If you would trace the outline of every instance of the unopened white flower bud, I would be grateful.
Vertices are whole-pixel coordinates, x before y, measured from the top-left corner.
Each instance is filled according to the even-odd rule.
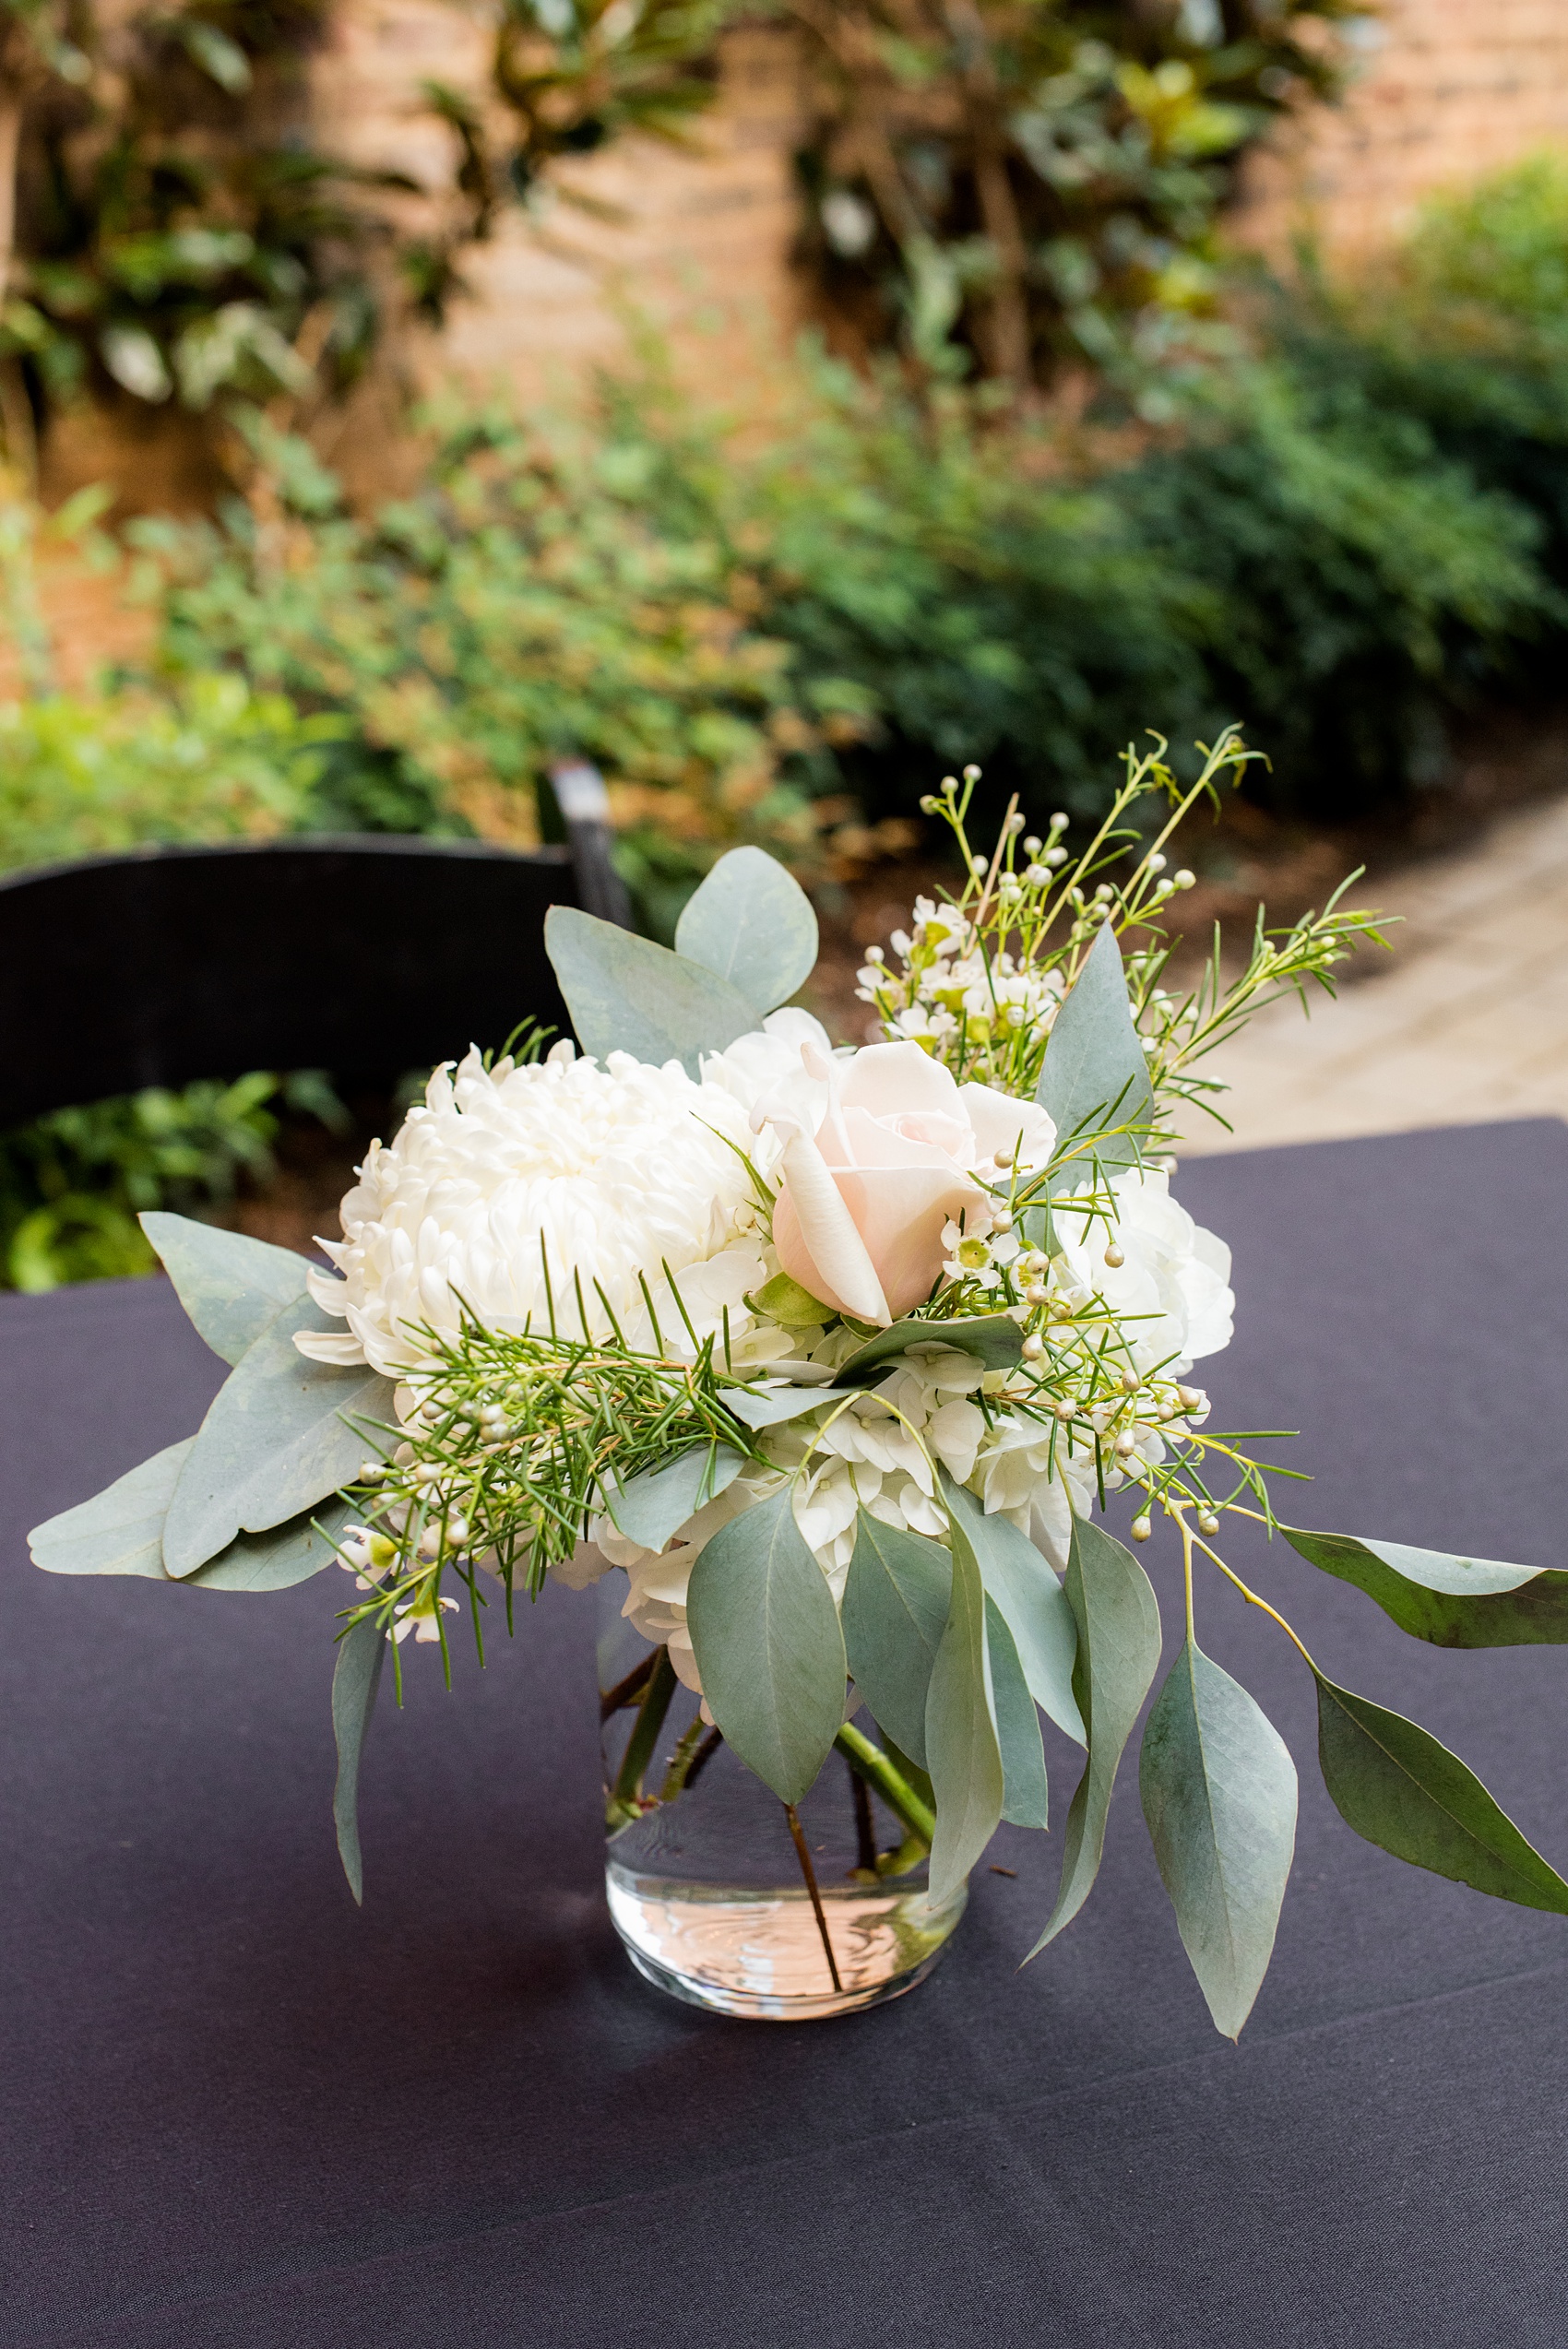
[[[1064,812],[1058,811],[1052,813],[1049,822],[1049,829],[1053,835],[1066,830],[1070,819]]]
[[[1067,861],[1067,850],[1059,847],[1048,849],[1042,860],[1047,867],[1052,870],[1058,869]]]
[[[976,878],[983,878],[989,870],[989,860],[982,854],[976,853],[970,860],[970,869]]]
[[[1166,870],[1168,860],[1163,853],[1154,852],[1146,860],[1146,868],[1150,874],[1158,875]]]
[[[1021,813],[1016,812],[1008,819],[1006,829],[1013,837],[1020,835],[1024,830],[1027,820]]]
[[[1146,1514],[1142,1514],[1134,1519],[1130,1528],[1132,1537],[1135,1542],[1142,1543],[1149,1539],[1152,1533],[1152,1520]]]
[[[934,795],[927,794],[921,796],[919,803],[921,813],[933,816],[938,811],[940,803]]]
[[[1033,1362],[1040,1360],[1044,1357],[1046,1350],[1043,1340],[1036,1334],[1031,1334],[1023,1340],[1021,1350],[1024,1359]]]
[[[1023,844],[1027,855],[1032,858],[1038,855],[1043,844],[1039,835],[1028,835]]]
[[[1125,1262],[1124,1252],[1113,1243],[1104,1250],[1104,1262],[1111,1269],[1120,1268]]]
[[[373,1484],[382,1481],[387,1473],[385,1464],[378,1460],[366,1459],[360,1464],[356,1481],[366,1484]]]
[[[1031,1282],[1026,1287],[1024,1293],[1025,1302],[1033,1307],[1041,1307],[1049,1302],[1049,1291],[1038,1282]]]
[[[1047,865],[1031,861],[1025,869],[1023,879],[1026,885],[1032,888],[1042,888],[1050,880],[1050,871]]]
[[[1177,890],[1182,891],[1191,890],[1196,884],[1196,875],[1192,870],[1183,868],[1178,871],[1174,877],[1174,884]]]
[[[971,783],[978,781],[981,776],[982,770],[979,765],[971,763],[966,765],[963,771],[965,780]]]
[[[1200,1513],[1197,1522],[1200,1532],[1206,1536],[1212,1536],[1219,1532],[1219,1518],[1210,1511]]]
[[[1114,1448],[1118,1455],[1124,1459],[1129,1457],[1136,1451],[1136,1440],[1131,1432],[1123,1431],[1115,1438]]]

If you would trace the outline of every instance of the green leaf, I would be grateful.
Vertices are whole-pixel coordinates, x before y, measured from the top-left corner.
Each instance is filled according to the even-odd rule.
[[[1037,1097],[1056,1125],[1059,1149],[1100,1134],[1105,1125],[1146,1127],[1153,1116],[1154,1105],[1146,1062],[1133,1019],[1120,948],[1108,925],[1101,928],[1052,1025]],[[1097,1142],[1092,1157],[1104,1168],[1114,1169],[1139,1163],[1138,1137],[1123,1132]],[[1058,1194],[1085,1187],[1090,1171],[1087,1150],[1059,1170],[1051,1187]]]
[[[187,1439],[162,1451],[127,1473],[93,1498],[40,1524],[28,1536],[33,1562],[44,1571],[65,1574],[125,1574],[168,1581],[161,1555],[162,1526],[178,1477],[196,1439]]]
[[[1049,1822],[1048,1782],[1038,1714],[1010,1630],[989,1593],[985,1600],[988,1686],[1004,1779],[1002,1819],[1015,1825],[1047,1830]]]
[[[1110,1802],[1120,1759],[1157,1667],[1161,1645],[1158,1606],[1147,1576],[1125,1547],[1087,1519],[1075,1519],[1065,1590],[1079,1632],[1073,1689],[1088,1732],[1086,1770],[1073,1798],[1065,1829],[1063,1868],[1058,1896],[1047,1926],[1027,1957],[1036,1956],[1076,1915],[1092,1888],[1101,1858]]]
[[[847,1669],[838,1616],[826,1579],[795,1524],[788,1486],[721,1527],[704,1547],[692,1568],[687,1601],[689,1628],[707,1702],[723,1736],[743,1762],[786,1803],[799,1802],[813,1784],[842,1723]]]
[[[606,1510],[622,1534],[650,1550],[660,1551],[678,1528],[701,1507],[727,1489],[746,1464],[744,1455],[726,1444],[698,1444],[666,1467],[644,1472],[623,1486],[608,1484],[604,1495]]]
[[[1077,1651],[1077,1626],[1058,1577],[1032,1542],[1005,1515],[986,1513],[977,1499],[942,1473],[943,1497],[950,1513],[961,1514],[978,1561],[988,1597],[995,1604],[1013,1637],[1031,1695],[1058,1726],[1081,1746],[1087,1743],[1086,1729],[1072,1681]]]
[[[1530,1643],[1568,1643],[1568,1572],[1454,1556],[1382,1541],[1281,1526],[1281,1532],[1294,1549],[1320,1569],[1363,1590],[1405,1632],[1431,1643],[1458,1649]]]
[[[656,1066],[676,1058],[695,1079],[703,1054],[716,1052],[759,1026],[755,1009],[739,991],[702,966],[576,908],[552,907],[545,923],[546,946],[583,1051],[600,1060],[618,1049]]]
[[[841,1387],[861,1385],[883,1375],[888,1363],[915,1347],[942,1347],[965,1352],[981,1361],[986,1368],[1008,1369],[1019,1360],[1024,1331],[1008,1314],[995,1314],[967,1320],[946,1321],[907,1319],[896,1323],[865,1343],[834,1370],[835,1382]]]
[[[720,1389],[720,1398],[727,1411],[755,1430],[787,1422],[820,1406],[844,1400],[854,1391],[830,1386],[768,1391],[737,1387]]]
[[[1467,1765],[1417,1724],[1336,1686],[1317,1672],[1320,1762],[1329,1793],[1346,1821],[1368,1841],[1413,1864],[1518,1904],[1568,1915],[1568,1885],[1527,1841]]]
[[[1000,1819],[1005,1792],[1004,1769],[987,1690],[984,1592],[979,1566],[961,1519],[951,1517],[953,1572],[949,1614],[931,1677],[926,1716],[926,1764],[936,1797],[936,1832],[930,1853],[930,1899],[938,1904],[954,1893],[983,1854]]]
[[[196,1439],[187,1439],[153,1456],[91,1500],[40,1525],[29,1537],[35,1563],[45,1571],[69,1574],[126,1574],[172,1583],[162,1558],[163,1529],[170,1501]],[[262,1535],[243,1535],[210,1561],[182,1580],[185,1586],[263,1593],[291,1587],[323,1570],[337,1555],[332,1545],[351,1515],[347,1504],[335,1500],[315,1513],[324,1531],[315,1531],[307,1513]]]
[[[787,1328],[802,1328],[825,1324],[832,1316],[832,1311],[787,1274],[778,1273],[756,1293],[755,1303],[766,1317]]]
[[[1269,1963],[1293,1855],[1297,1810],[1297,1777],[1289,1752],[1250,1694],[1188,1640],[1159,1691],[1146,1726],[1140,1759],[1140,1794],[1160,1872],[1175,1910],[1180,1933],[1218,2030],[1234,2040],[1247,2019]]]
[[[354,1477],[367,1441],[352,1420],[386,1421],[391,1417],[392,1382],[365,1367],[343,1370],[301,1357],[292,1342],[295,1330],[333,1327],[310,1299],[284,1309],[231,1373],[210,1407],[178,1477],[165,1522],[163,1560],[170,1574],[181,1579],[227,1548],[240,1531],[260,1532],[287,1523]]]
[[[817,919],[808,898],[790,874],[773,858],[756,847],[741,847],[720,858],[683,908],[674,935],[676,954],[706,967],[737,988],[761,1017],[793,996],[815,967],[819,943]]]
[[[951,1554],[938,1542],[882,1522],[861,1507],[842,1602],[842,1621],[849,1670],[878,1725],[921,1769],[926,1766],[925,1717],[931,1676],[948,1618],[953,1571]]]
[[[169,1213],[148,1212],[137,1219],[164,1266],[188,1317],[212,1350],[233,1367],[283,1309],[305,1296],[309,1261],[294,1252]]]
[[[313,1577],[337,1560],[335,1544],[354,1514],[347,1502],[334,1500],[284,1525],[263,1534],[241,1534],[224,1552],[183,1580],[183,1586],[263,1594],[291,1587]]]
[[[338,1845],[346,1878],[356,1903],[362,1904],[362,1868],[357,1813],[357,1792],[361,1756],[379,1683],[387,1643],[386,1635],[373,1619],[356,1624],[340,1639],[332,1688],[332,1718],[339,1762],[333,1807]]]

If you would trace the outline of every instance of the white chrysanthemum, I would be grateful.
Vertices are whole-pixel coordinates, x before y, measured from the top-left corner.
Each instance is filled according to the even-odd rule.
[[[672,1062],[658,1069],[613,1052],[603,1068],[559,1045],[541,1064],[485,1068],[478,1053],[438,1070],[390,1146],[374,1145],[340,1210],[344,1240],[325,1245],[341,1276],[311,1275],[315,1301],[349,1324],[345,1335],[301,1335],[300,1350],[331,1363],[364,1360],[391,1376],[421,1362],[420,1328],[455,1334],[463,1305],[493,1330],[547,1326],[552,1295],[558,1326],[576,1331],[578,1282],[592,1335],[609,1330],[602,1295],[628,1335],[647,1321],[641,1282],[662,1293],[664,1266],[673,1275],[701,1335],[718,1326],[726,1305],[750,1326],[740,1300],[774,1269],[754,1228],[753,1187],[742,1155],[767,1157],[746,1117],[755,1093],[799,1062],[798,1014],[778,1014],[785,1032],[752,1037],[706,1063],[701,1084]]]

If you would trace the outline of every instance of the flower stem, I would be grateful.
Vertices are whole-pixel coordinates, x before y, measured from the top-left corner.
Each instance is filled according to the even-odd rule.
[[[641,1813],[641,1782],[648,1765],[678,1681],[666,1647],[660,1647],[647,1681],[610,1798],[606,1822],[613,1829],[624,1825]]]
[[[848,1764],[857,1838],[857,1871],[874,1876],[877,1858],[875,1833],[867,1784],[851,1764]]]
[[[618,1711],[636,1702],[656,1667],[658,1651],[652,1651],[608,1691],[602,1691],[600,1697],[601,1722],[607,1721]]]
[[[845,1724],[838,1732],[834,1743],[859,1775],[874,1789],[900,1821],[929,1847],[934,1833],[935,1814],[894,1766],[887,1755],[850,1724]]]
[[[785,1804],[786,1816],[814,1915],[826,1960],[834,1991],[841,1995],[842,1986],[828,1932],[826,1916],[817,1885],[814,1865],[795,1805]]]

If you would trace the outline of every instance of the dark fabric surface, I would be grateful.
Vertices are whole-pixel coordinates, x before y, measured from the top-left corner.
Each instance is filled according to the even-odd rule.
[[[954,2343],[1318,2349],[1318,2344],[1557,2344],[1568,2336],[1563,2162],[1568,2129],[1568,1924],[1403,1869],[1345,1829],[1315,1778],[1311,1685],[1283,1635],[1214,1581],[1199,1587],[1199,1637],[1265,1703],[1302,1765],[1302,1824],[1273,1970],[1239,2049],[1216,2037],[1184,1962],[1124,1768],[1100,1883],[1083,1917],[1032,1967],[1014,1970],[1047,1911],[1060,1843],[1004,1830],[959,1935],[931,1981],[890,2008],[823,2026],[742,2025],[682,2008],[641,1983],[618,1950],[600,1898],[590,1601],[552,1593],[482,1675],[461,1662],[449,1697],[430,1651],[411,1654],[408,1710],[377,1715],[364,1771],[365,1911],[353,1909],[331,1845],[330,1632],[339,1575],[268,1598],[41,1576],[25,1560],[24,1530],[193,1426],[220,1373],[160,1282],[0,1300],[3,1414],[4,2159],[0,2201],[6,2349],[491,2349],[491,2344],[809,2349],[839,2338],[887,2349]],[[1236,1249],[1237,1342],[1209,1370],[1218,1425],[1302,1427],[1289,1459],[1316,1474],[1303,1522],[1559,1565],[1568,1295],[1558,1242],[1568,1201],[1568,1128],[1532,1122],[1195,1162],[1178,1191]],[[1408,1643],[1364,1599],[1277,1549],[1229,1545],[1339,1679],[1415,1715],[1460,1750],[1559,1865],[1567,1861],[1568,1660],[1549,1648],[1456,1655]],[[1156,1540],[1145,1560],[1174,1602],[1174,1547]],[[1071,1749],[1052,1746],[1058,1820],[1071,1785]]]

